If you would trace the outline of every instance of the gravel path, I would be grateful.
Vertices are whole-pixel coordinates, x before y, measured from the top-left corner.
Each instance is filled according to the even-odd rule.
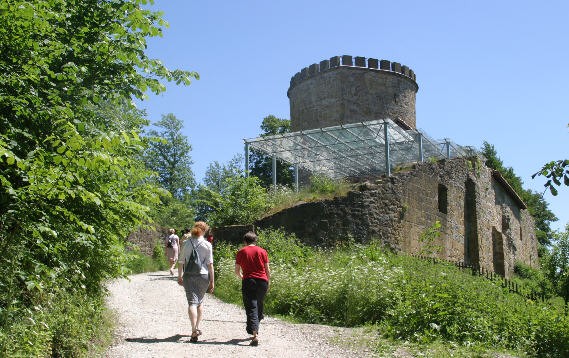
[[[127,279],[115,280],[108,285],[109,291],[108,306],[116,312],[118,323],[113,346],[109,349],[106,356],[115,358],[124,357],[274,357],[280,358],[369,356],[369,352],[356,352],[330,343],[342,336],[350,336],[353,332],[346,328],[301,324],[292,324],[267,316],[261,323],[259,336],[260,342],[258,347],[249,346],[249,336],[245,331],[245,315],[242,307],[224,303],[208,293],[204,305],[204,318],[200,327],[203,332],[198,343],[189,343],[191,330],[187,312],[187,304],[183,289],[167,271],[134,275]]]

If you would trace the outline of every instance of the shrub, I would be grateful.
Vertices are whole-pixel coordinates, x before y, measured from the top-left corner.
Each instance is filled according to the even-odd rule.
[[[531,353],[539,357],[569,357],[569,318],[565,315],[560,315],[547,310],[542,310],[539,315],[535,325],[535,336],[530,345]]]
[[[289,264],[296,265],[302,262],[311,255],[311,249],[300,242],[294,234],[287,234],[281,229],[270,229],[266,230],[259,230],[258,235],[258,245],[268,251],[270,262],[284,262]]]
[[[86,295],[79,292],[73,293],[67,293],[62,290],[50,296],[49,303],[42,305],[37,305],[30,309],[20,311],[18,315],[12,315],[3,321],[0,331],[0,357],[89,357],[96,349],[95,345],[100,344],[104,346],[110,344],[111,336],[101,337],[99,332],[104,332],[103,325],[110,333],[109,324],[105,317],[103,296]],[[102,344],[101,339],[106,340]]]
[[[163,270],[169,268],[165,254],[164,247],[158,242],[154,247],[152,256],[149,256],[141,252],[139,247],[133,244],[131,244],[127,250],[128,254],[126,265],[127,274],[133,274]]]
[[[526,294],[547,297],[552,297],[554,290],[552,284],[546,277],[543,271],[534,268],[520,262],[516,262],[514,268],[514,272],[517,277],[516,277],[515,281],[517,281],[527,290]]]

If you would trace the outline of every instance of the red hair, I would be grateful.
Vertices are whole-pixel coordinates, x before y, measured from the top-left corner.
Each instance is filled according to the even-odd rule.
[[[200,221],[196,222],[190,232],[192,236],[203,236],[204,233],[209,229],[208,225],[204,222],[203,221]]]

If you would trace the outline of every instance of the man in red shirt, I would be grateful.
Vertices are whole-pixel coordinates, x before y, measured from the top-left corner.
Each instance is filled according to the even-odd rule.
[[[256,245],[257,239],[257,235],[252,232],[247,232],[244,236],[245,246],[239,250],[236,256],[235,273],[242,281],[242,295],[247,319],[246,332],[253,335],[251,342],[251,346],[257,346],[259,342],[258,337],[259,324],[263,317],[263,307],[264,299],[269,287],[270,275],[269,261],[267,251]]]

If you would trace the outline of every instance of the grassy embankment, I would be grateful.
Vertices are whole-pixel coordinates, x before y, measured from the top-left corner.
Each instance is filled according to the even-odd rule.
[[[331,249],[316,249],[303,246],[293,237],[279,231],[261,232],[259,244],[269,252],[273,274],[271,286],[266,302],[267,313],[300,322],[325,324],[349,327],[360,327],[360,332],[367,332],[362,341],[378,354],[389,354],[401,346],[410,352],[434,357],[453,356],[489,357],[498,352],[507,352],[516,356],[563,357],[569,356],[569,317],[564,315],[562,300],[533,301],[509,292],[498,283],[459,269],[452,264],[436,263],[384,251],[378,244],[360,245],[350,242]],[[235,246],[220,244],[215,247],[216,265],[216,296],[226,301],[241,304],[240,283],[233,273]]]
[[[0,356],[11,357],[92,357],[103,356],[106,349],[112,342],[112,333],[114,329],[114,316],[105,306],[104,290],[93,292],[80,291],[72,292],[62,289],[46,292],[38,289],[33,299],[37,304],[23,311],[17,311],[8,307],[0,311],[1,322],[0,327]],[[130,254],[125,270],[125,274],[155,271],[167,269],[167,264],[162,246],[158,244],[152,257],[141,254],[137,249],[129,250]]]

